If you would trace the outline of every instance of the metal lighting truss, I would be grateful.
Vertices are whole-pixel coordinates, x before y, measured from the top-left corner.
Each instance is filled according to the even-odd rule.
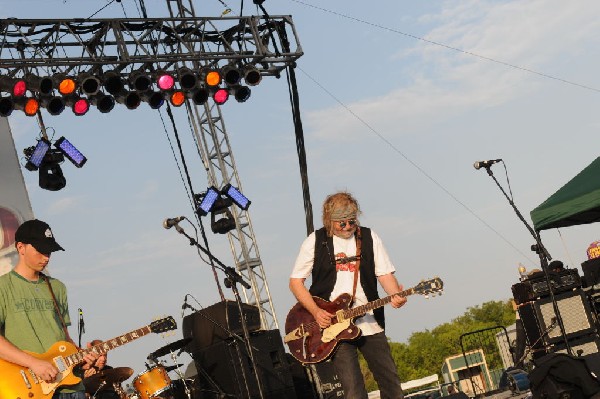
[[[58,73],[71,73],[116,70],[125,76],[137,69],[171,70],[186,63],[189,67],[211,66],[233,62],[256,65],[262,76],[279,76],[280,72],[303,54],[290,16],[275,16],[269,17],[247,16],[243,17],[203,17],[132,19],[0,19],[0,75],[20,77],[27,72],[43,75],[40,70],[46,71],[47,75]],[[277,43],[283,39],[293,41],[292,51],[283,53]]]
[[[176,70],[181,67],[200,68],[204,66],[219,67],[233,62],[239,65],[251,64],[259,70],[262,76],[277,76],[286,68],[290,66],[303,54],[291,16],[195,17],[192,4],[185,6],[181,0],[167,0],[171,17],[142,19],[108,19],[36,20],[6,19],[0,20],[0,76],[22,77],[29,72],[41,76],[59,73],[72,74],[83,72],[97,73],[115,70],[125,78],[134,70]],[[194,132],[198,149],[207,170],[209,184],[220,188],[229,183],[242,189],[220,107],[212,102],[199,106],[187,101],[186,105]],[[259,306],[262,329],[279,328],[273,304],[248,211],[243,211],[234,206],[230,208],[236,223],[236,229],[227,233],[236,269],[252,285],[250,290],[242,289],[245,302]]]
[[[259,308],[262,328],[267,330],[279,328],[273,303],[252,225],[249,212],[233,206],[231,209],[237,228],[227,233],[236,269],[251,285],[250,291],[242,287],[242,293],[246,302],[255,305]],[[200,107],[188,102],[188,112],[195,132],[198,149],[205,162],[209,184],[220,188],[229,183],[241,189],[241,182],[238,174],[220,106],[214,103],[206,103]],[[194,9],[191,1],[187,7],[180,0],[168,0],[169,10],[172,16],[186,20],[193,20]],[[269,42],[274,45],[274,38],[279,36],[279,43],[283,40],[288,40],[285,33],[281,31],[270,33],[263,37],[264,42]],[[300,47],[294,32],[298,51]],[[173,8],[171,3],[177,3]]]

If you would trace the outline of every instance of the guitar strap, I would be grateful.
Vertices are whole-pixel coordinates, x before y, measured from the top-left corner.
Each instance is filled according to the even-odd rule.
[[[42,277],[45,281],[46,282],[52,297],[56,314],[57,314],[60,321],[63,329],[65,333],[66,339],[68,341],[73,342],[68,332],[66,324],[58,306],[58,304],[52,288],[49,279],[45,274],[41,273],[40,273]]]
[[[353,290],[352,292],[351,303],[353,303],[355,298],[357,284],[358,280],[360,264],[361,257],[362,237],[360,226],[358,226],[355,234],[356,248],[356,261],[354,273]]]

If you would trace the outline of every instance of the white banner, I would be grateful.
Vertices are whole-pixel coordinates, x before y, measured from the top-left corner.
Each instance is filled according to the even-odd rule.
[[[0,275],[10,271],[17,261],[17,254],[14,245],[14,235],[17,228],[23,221],[33,219],[33,213],[20,166],[18,157],[7,118],[0,116]]]

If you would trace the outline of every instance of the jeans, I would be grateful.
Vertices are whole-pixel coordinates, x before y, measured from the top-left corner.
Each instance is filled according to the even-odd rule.
[[[55,393],[52,398],[53,399],[86,399],[86,396],[84,391],[77,391],[79,392],[67,393]]]
[[[395,364],[392,358],[388,342],[384,332],[369,336],[363,336],[356,340],[340,343],[332,359],[339,379],[342,385],[346,399],[367,399],[368,396],[359,364],[357,349],[360,350],[367,362],[368,366],[379,386],[381,399],[402,399],[403,395]]]

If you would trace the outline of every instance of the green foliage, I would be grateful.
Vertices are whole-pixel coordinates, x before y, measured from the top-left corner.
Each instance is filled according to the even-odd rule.
[[[391,350],[401,381],[407,381],[424,377],[433,374],[439,374],[445,358],[461,353],[460,336],[466,333],[497,326],[509,326],[515,322],[515,312],[510,301],[490,301],[478,306],[468,308],[464,314],[447,323],[441,324],[430,331],[428,330],[413,333],[409,338],[407,344],[390,342]],[[361,368],[369,391],[378,389],[372,375],[368,370],[365,360],[360,356]],[[488,360],[489,368],[496,368],[501,361],[498,356],[492,356]],[[488,353],[485,347],[484,352]]]

